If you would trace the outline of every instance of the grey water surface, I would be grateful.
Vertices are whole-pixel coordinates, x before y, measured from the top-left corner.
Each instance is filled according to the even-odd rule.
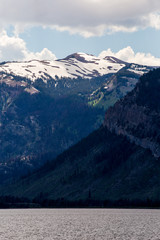
[[[0,210],[0,240],[160,240],[160,210],[122,209],[11,209],[7,210]]]

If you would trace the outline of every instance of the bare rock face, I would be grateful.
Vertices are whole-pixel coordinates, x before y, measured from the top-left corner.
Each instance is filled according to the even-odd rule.
[[[160,70],[158,69],[153,71],[141,78],[135,89],[130,93],[123,99],[119,101],[112,107],[106,112],[104,124],[109,130],[114,132],[119,135],[121,134],[126,136],[133,142],[145,148],[149,148],[152,152],[155,157],[160,157],[160,113],[159,109],[160,101],[159,103],[160,91],[159,93],[160,83],[159,81],[160,77]]]

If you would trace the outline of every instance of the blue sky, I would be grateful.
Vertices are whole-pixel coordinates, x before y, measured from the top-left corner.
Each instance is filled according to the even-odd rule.
[[[83,52],[95,55],[97,56],[101,52],[110,48],[115,52],[119,51],[119,50],[128,46],[131,46],[135,52],[139,52],[150,53],[156,57],[160,57],[160,30],[152,29],[154,28],[149,28],[131,33],[121,32],[110,34],[105,34],[102,36],[96,36],[88,38],[83,37],[78,34],[73,35],[66,31],[62,32],[48,28],[44,29],[41,27],[34,27],[25,32],[19,35],[24,39],[26,43],[29,50],[36,52],[41,50],[46,47],[54,53],[58,58],[62,58],[74,52]]]
[[[160,66],[160,49],[159,45],[160,39],[160,0],[141,0],[137,1],[129,0],[73,0],[22,0],[0,0],[0,61],[20,60],[39,59],[47,59],[52,60],[62,58],[74,52],[83,52],[103,57],[106,54],[115,56],[127,61],[150,65],[156,65]]]

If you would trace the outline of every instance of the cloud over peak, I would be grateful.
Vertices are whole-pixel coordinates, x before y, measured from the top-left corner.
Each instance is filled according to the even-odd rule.
[[[13,37],[8,36],[6,31],[4,29],[0,34],[0,62],[5,61],[25,61],[34,59],[41,60],[55,60],[56,58],[55,54],[46,48],[39,52],[32,52],[28,50],[26,44],[24,40],[17,36],[11,36]],[[149,53],[143,53],[141,52],[135,53],[131,46],[122,49],[117,52],[113,52],[110,48],[106,50],[101,52],[99,55],[100,58],[104,58],[106,56],[113,56],[127,62],[134,63],[151,66],[160,66],[160,58],[157,58],[153,56]]]
[[[124,61],[131,63],[135,63],[144,65],[153,66],[160,66],[160,58],[157,58],[152,55],[149,53],[143,53],[141,52],[135,53],[133,49],[129,46],[127,47],[122,49],[117,52],[113,52],[110,48],[106,50],[101,52],[99,55],[100,58],[105,58],[105,56],[113,56]]]

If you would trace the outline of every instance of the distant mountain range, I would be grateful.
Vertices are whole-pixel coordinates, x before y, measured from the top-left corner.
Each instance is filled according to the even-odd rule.
[[[26,62],[4,62],[0,64],[0,178],[1,182],[11,178],[12,179],[38,168],[45,162],[55,157],[69,147],[74,144],[100,126],[103,122],[105,111],[116,102],[134,88],[140,76],[152,69],[151,67],[128,63],[112,57],[108,56],[102,59],[94,56],[82,53],[75,53],[63,59],[54,61],[40,61],[34,60]]]
[[[160,122],[160,69],[153,70],[141,77],[135,88],[113,106],[106,111],[105,119],[102,126],[91,134],[47,164],[36,172],[7,187],[6,186],[1,189],[1,193],[22,197],[50,199],[65,199],[74,201],[79,199],[114,200],[124,199],[134,201],[138,199],[142,201],[160,200],[160,132],[159,128]]]

